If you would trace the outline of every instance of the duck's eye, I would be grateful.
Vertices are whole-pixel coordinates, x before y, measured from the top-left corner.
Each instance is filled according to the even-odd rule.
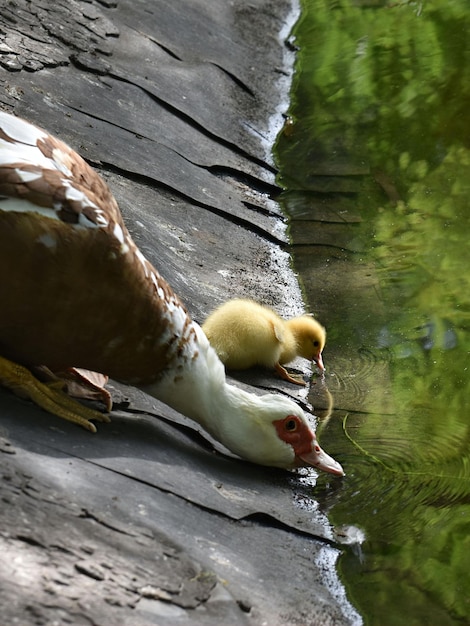
[[[291,418],[292,419],[288,419],[285,424],[285,427],[287,431],[292,432],[296,430],[297,428],[297,422],[296,420]]]
[[[319,346],[319,342],[320,341],[317,340],[313,341],[313,345],[314,347],[318,347]]]

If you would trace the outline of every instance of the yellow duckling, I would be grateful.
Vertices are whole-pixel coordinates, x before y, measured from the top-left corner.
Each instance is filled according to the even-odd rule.
[[[288,320],[281,319],[273,310],[254,301],[246,299],[235,299],[226,302],[209,315],[202,327],[211,344],[224,364],[229,369],[245,369],[258,365],[275,368],[282,378],[296,384],[305,385],[304,381],[290,375],[282,364],[288,363],[298,356],[314,361],[323,372],[322,351],[325,345],[326,335],[324,327],[310,315],[305,315]]]

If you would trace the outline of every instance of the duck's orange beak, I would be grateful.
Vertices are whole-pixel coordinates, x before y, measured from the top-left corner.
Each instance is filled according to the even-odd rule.
[[[313,360],[321,371],[325,371],[325,368],[323,363],[322,354],[320,351],[316,356],[314,356]]]
[[[322,449],[315,439],[313,439],[311,450],[307,452],[298,454],[297,459],[299,466],[311,466],[329,473],[339,476],[345,476],[344,471],[341,465],[336,461]]]

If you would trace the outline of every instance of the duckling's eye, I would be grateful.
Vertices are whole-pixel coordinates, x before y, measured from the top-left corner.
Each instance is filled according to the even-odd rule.
[[[286,431],[293,432],[297,429],[297,421],[294,419],[288,419],[285,424]]]
[[[313,345],[314,347],[318,347],[319,346],[319,342],[320,341],[317,340],[313,341]]]

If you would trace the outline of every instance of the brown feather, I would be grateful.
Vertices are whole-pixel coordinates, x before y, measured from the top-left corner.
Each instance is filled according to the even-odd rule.
[[[54,209],[59,220],[33,212],[3,210],[0,202],[0,354],[24,364],[45,365],[56,371],[73,366],[101,372],[121,380],[143,383],[155,380],[178,354],[187,337],[174,332],[167,305],[171,302],[185,309],[165,281],[138,251],[125,226],[116,202],[106,184],[80,156],[59,140],[49,136],[37,142],[43,155],[54,160],[63,171],[20,162],[0,166],[0,195],[23,200],[42,207]],[[22,179],[21,172],[42,174],[35,180]],[[85,194],[83,198],[67,197],[69,188]],[[76,226],[81,214],[87,217],[90,226]],[[9,139],[3,131],[0,136]]]

